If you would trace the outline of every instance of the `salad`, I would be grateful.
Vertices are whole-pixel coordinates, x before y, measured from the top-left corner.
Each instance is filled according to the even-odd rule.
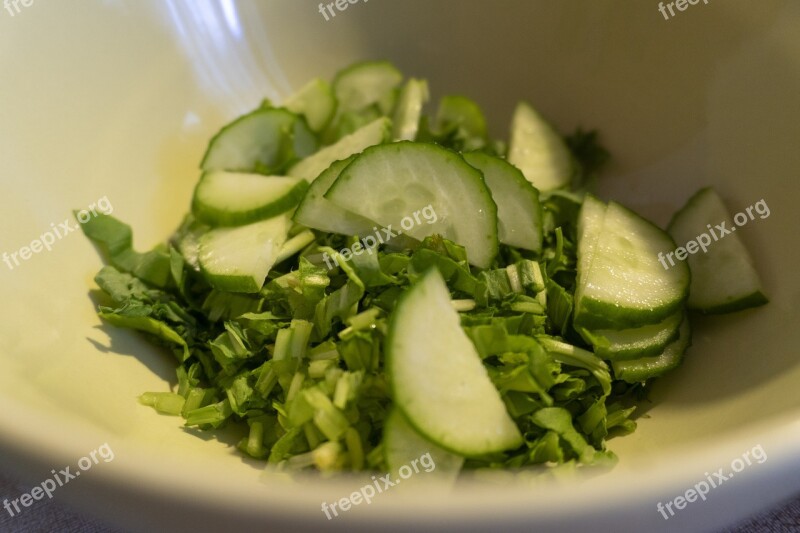
[[[679,365],[691,342],[689,309],[707,313],[728,312],[767,303],[751,260],[736,234],[666,269],[659,260],[687,239],[729,215],[714,189],[702,189],[664,230],[619,203],[602,201],[588,191],[610,157],[593,131],[562,136],[529,104],[521,101],[513,112],[508,143],[491,138],[481,108],[467,96],[442,96],[432,117],[422,113],[430,95],[425,80],[405,78],[390,62],[371,61],[349,66],[329,82],[317,78],[279,105],[268,102],[225,126],[208,144],[188,215],[166,243],[144,253],[133,250],[131,227],[107,214],[80,225],[107,263],[94,278],[107,299],[97,312],[105,323],[138,331],[176,356],[178,385],[171,391],[144,392],[139,401],[164,414],[182,417],[187,427],[212,430],[227,424],[241,431],[240,452],[284,470],[316,469],[323,472],[396,469],[409,459],[429,452],[439,467],[436,474],[454,479],[468,469],[610,465],[617,459],[606,446],[608,438],[633,432],[636,406],[656,378]]]

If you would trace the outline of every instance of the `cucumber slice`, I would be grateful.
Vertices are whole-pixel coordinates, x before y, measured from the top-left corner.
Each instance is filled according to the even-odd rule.
[[[301,201],[309,185],[303,178],[267,176],[256,174],[237,173],[222,171],[212,171],[204,174],[195,189],[192,205],[192,212],[199,221],[214,226],[237,226],[276,216],[293,208]]]
[[[461,328],[459,315],[451,306],[449,291],[438,270],[432,269],[425,274],[403,296],[392,314],[387,341],[387,371],[390,378],[394,401],[406,416],[411,425],[432,442],[454,453],[468,457],[487,454],[515,448],[523,443],[522,437],[516,425],[509,415],[498,391],[491,381],[474,346]]]
[[[658,323],[625,330],[598,330],[592,331],[581,328],[577,328],[582,337],[594,347],[594,353],[599,357],[610,360],[624,360],[656,355],[662,352],[666,346],[678,336],[678,330],[684,315],[683,311],[679,311]]]
[[[487,123],[479,105],[469,98],[459,95],[445,95],[440,100],[435,122],[436,128],[439,132],[446,132],[456,129],[463,128],[468,135],[487,139],[488,133]]]
[[[200,271],[199,258],[199,243],[201,236],[208,232],[212,228],[199,222],[189,213],[185,218],[170,240],[183,257],[186,263],[192,267],[195,271]]]
[[[519,102],[512,117],[511,136],[508,157],[509,162],[518,167],[529,181],[541,191],[546,191],[563,187],[569,184],[575,171],[575,165],[569,150],[561,136],[549,123],[545,121],[535,109],[525,102]]]
[[[681,246],[692,241],[698,242],[701,236],[705,236],[707,252],[695,246],[695,253],[688,256],[688,263],[692,276],[688,307],[706,314],[728,313],[765,304],[769,301],[764,294],[760,280],[752,259],[744,245],[735,232],[736,226],[724,228],[732,232],[721,236],[715,228],[717,224],[732,220],[722,200],[711,187],[699,190],[674,217],[667,230]]]
[[[337,104],[331,86],[327,81],[320,79],[314,79],[308,83],[287,99],[283,104],[288,110],[305,117],[310,128],[315,132],[320,132],[326,128],[335,114]]]
[[[275,264],[278,264],[300,252],[305,248],[315,241],[316,237],[312,230],[305,230],[285,241],[281,247],[276,257]]]
[[[316,139],[305,122],[296,115],[284,109],[262,108],[241,117],[226,126],[211,140],[201,165],[203,171],[224,170],[239,172],[256,172],[263,173],[271,169],[277,169],[296,157],[306,157],[315,151],[317,147]]]
[[[577,257],[577,271],[584,274],[577,276],[575,295],[576,301],[581,298],[588,276],[586,274],[590,269],[594,252],[603,226],[607,206],[591,194],[587,194],[582,204],[578,219],[577,236],[578,240]]]
[[[351,66],[336,74],[333,84],[333,90],[339,105],[339,113],[342,114],[353,111],[358,111],[380,102],[390,94],[402,81],[403,75],[395,66],[386,61],[366,61]]]
[[[199,239],[199,261],[202,272],[209,283],[217,289],[232,292],[254,293],[260,290],[269,271],[277,259],[280,250],[286,239],[290,221],[285,214],[270,219],[234,228],[220,228],[209,231]]]
[[[342,170],[352,162],[354,155],[349,158],[332,163],[317,179],[312,182],[302,201],[295,212],[293,220],[299,224],[322,231],[347,235],[358,235],[362,236],[373,233],[376,223],[364,217],[360,216],[340,207],[323,196],[339,176]]]
[[[586,229],[591,222],[578,220],[584,231],[578,243],[578,277],[575,298],[575,326],[590,329],[626,329],[659,322],[679,310],[688,294],[690,275],[685,263],[665,271],[657,257],[674,249],[674,242],[668,234],[650,222],[615,202],[611,202],[606,209],[599,235],[593,244],[593,232]],[[581,217],[593,214],[582,210]]]
[[[308,181],[314,180],[335,161],[345,159],[366,149],[371,146],[383,143],[388,140],[391,130],[391,122],[388,118],[382,117],[362,127],[351,134],[344,137],[335,143],[320,150],[314,154],[300,161],[289,169],[288,175],[302,178]]]
[[[666,346],[663,352],[659,356],[622,361],[616,361],[611,363],[616,378],[631,383],[641,382],[651,378],[659,376],[676,367],[680,364],[691,340],[691,331],[688,318],[684,317],[680,327],[678,338]]]
[[[429,97],[429,92],[427,82],[423,80],[414,79],[410,79],[405,85],[400,93],[399,100],[395,109],[393,117],[393,129],[392,136],[394,140],[415,140],[419,127],[422,113],[422,109]]]
[[[384,423],[383,447],[389,471],[393,474],[393,480],[401,477],[400,469],[404,467],[413,468],[424,474],[426,479],[449,485],[456,481],[464,462],[464,458],[448,451],[436,445],[418,433],[399,410],[394,409],[389,415]]]
[[[345,168],[325,196],[340,207],[370,219],[397,233],[405,233],[418,240],[435,233],[466,247],[469,261],[475,266],[489,268],[498,251],[496,206],[480,172],[465,162],[458,154],[432,144],[403,141],[369,148]],[[423,219],[419,216],[422,209],[429,206],[433,209],[432,220]]]
[[[543,235],[542,230],[542,215],[538,190],[529,183],[518,169],[504,160],[484,153],[474,152],[463,154],[464,159],[471,165],[482,172],[486,183],[498,208],[498,236],[501,243],[537,252],[541,251]]]

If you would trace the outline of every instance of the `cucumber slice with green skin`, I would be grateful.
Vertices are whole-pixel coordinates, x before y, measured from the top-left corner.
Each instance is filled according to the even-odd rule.
[[[469,263],[482,268],[489,268],[498,252],[497,225],[497,209],[480,171],[466,163],[458,154],[432,144],[403,141],[369,148],[344,169],[325,196],[340,207],[372,220],[392,231],[404,233],[418,240],[435,233],[466,247]],[[423,219],[418,215],[430,206],[432,214]]]
[[[415,140],[419,128],[422,112],[422,108],[429,98],[429,92],[426,80],[410,79],[405,85],[402,90],[393,115],[393,129],[392,136],[394,140]]]
[[[282,246],[286,240],[289,227],[288,215],[281,215],[270,219],[239,227],[213,229],[200,238],[199,247],[199,263],[204,276],[213,287],[223,291],[235,292],[254,293],[260,290],[269,271],[277,259]]]
[[[464,458],[440,447],[419,434],[400,411],[396,409],[390,413],[385,422],[383,436],[383,447],[388,468],[393,475],[393,479],[400,477],[400,468],[409,469],[415,473],[425,474],[426,480],[432,480],[445,484],[453,484],[457,478],[464,463]]]
[[[199,243],[201,236],[208,232],[211,228],[205,224],[198,222],[193,215],[189,214],[185,218],[170,240],[173,245],[183,257],[185,262],[196,271],[200,271],[199,258]]]
[[[335,162],[316,179],[312,182],[301,203],[296,210],[293,218],[294,222],[317,230],[351,236],[358,236],[377,243],[387,234],[378,223],[344,209],[323,197],[338,177],[343,169],[347,167],[356,156],[352,156],[344,160]],[[419,245],[418,241],[406,235],[397,235],[385,243],[389,248],[401,250],[406,249],[414,249]]]
[[[378,110],[377,106],[370,106],[364,110],[357,112],[349,112],[342,115],[337,115],[325,131],[321,134],[321,138],[323,145],[332,145],[349,135],[380,118],[389,116]]]
[[[298,116],[292,128],[292,136],[291,151],[286,157],[286,161],[282,161],[279,166],[283,168],[287,162],[291,160],[304,158],[316,152],[320,145],[318,138],[310,128],[306,120],[303,116]]]
[[[539,192],[525,178],[518,169],[503,159],[479,152],[463,154],[464,159],[471,165],[482,172],[486,183],[498,208],[498,236],[501,243],[537,252],[542,250],[542,211],[539,200]]]
[[[578,219],[577,236],[579,244],[577,250],[577,271],[583,275],[579,274],[576,282],[575,301],[579,300],[582,296],[585,285],[592,262],[592,258],[602,229],[607,207],[604,203],[589,193],[583,201]]]
[[[293,220],[299,224],[322,231],[347,235],[359,235],[363,236],[374,232],[373,228],[377,226],[375,222],[346,210],[340,207],[323,196],[338,177],[343,169],[351,163],[355,156],[332,163],[318,178],[311,183],[303,199],[295,212]]]
[[[260,172],[265,170],[278,168],[296,157],[306,157],[315,151],[317,147],[316,139],[304,120],[285,109],[263,108],[238,118],[226,126],[212,138],[201,165],[203,171],[222,170],[237,172]]]
[[[276,216],[293,208],[301,201],[308,187],[308,183],[301,178],[269,176],[221,171],[212,171],[204,174],[195,189],[192,205],[192,212],[199,221],[214,226],[235,226],[247,224]]]
[[[628,329],[659,322],[681,309],[688,294],[690,277],[688,268],[684,263],[665,271],[657,257],[675,249],[674,241],[668,234],[650,222],[615,202],[611,202],[606,209],[599,235],[594,243],[590,239],[592,233],[585,230],[578,243],[578,277],[575,298],[574,325],[588,329]],[[590,223],[579,219],[579,224],[586,228]],[[582,210],[581,217],[588,215]]]
[[[769,301],[764,294],[760,280],[751,257],[738,235],[734,233],[736,226],[724,228],[731,232],[721,236],[714,226],[732,220],[722,200],[712,188],[704,188],[697,192],[673,218],[667,229],[680,246],[685,247],[688,242],[695,241],[695,253],[688,255],[688,263],[692,276],[688,307],[706,314],[728,313],[765,304]],[[706,251],[699,247],[701,235]],[[670,268],[674,268],[667,259],[663,261]],[[676,259],[676,263],[685,263]]]
[[[662,352],[666,346],[678,336],[678,330],[684,316],[683,311],[679,311],[659,323],[625,330],[596,330],[592,331],[581,328],[577,329],[584,339],[594,347],[594,353],[599,357],[610,360],[625,360],[656,355]]]
[[[312,230],[305,230],[301,232],[285,241],[278,252],[275,262],[276,265],[300,252],[315,241],[316,237]]]
[[[366,61],[351,66],[337,73],[333,82],[333,90],[339,105],[339,113],[343,114],[352,111],[358,111],[380,102],[390,94],[403,81],[403,75],[395,66],[386,61]]]
[[[311,130],[318,133],[325,129],[332,119],[336,111],[337,103],[330,85],[327,81],[320,79],[314,79],[300,89],[286,100],[283,105],[292,112],[305,117]]]
[[[345,159],[366,149],[371,146],[383,143],[389,139],[391,128],[391,122],[388,118],[382,117],[366,125],[329,146],[323,148],[314,154],[300,161],[290,168],[288,172],[288,176],[300,177],[308,181],[314,180],[335,161]]]
[[[512,117],[510,145],[508,155],[509,162],[518,167],[529,181],[541,191],[546,191],[566,186],[570,183],[575,171],[575,165],[568,148],[560,135],[535,109],[525,102],[519,102]]]
[[[190,265],[194,270],[198,271],[200,270],[199,259],[199,239],[201,234],[194,232],[187,232],[178,242],[178,250],[188,265]]]
[[[663,352],[658,356],[622,361],[616,361],[611,363],[616,378],[631,383],[641,382],[651,378],[659,376],[679,366],[687,349],[691,342],[691,330],[688,318],[684,317],[680,327],[678,338],[666,346]]]
[[[524,443],[519,430],[509,415],[498,391],[490,379],[475,348],[461,327],[458,313],[452,308],[449,291],[438,270],[432,269],[422,276],[399,301],[391,317],[387,343],[387,369],[395,403],[402,411],[411,425],[429,440],[450,452],[469,457],[487,454],[515,448]]]
[[[435,122],[437,131],[444,132],[454,129],[462,128],[471,136],[486,138],[488,134],[487,122],[481,110],[479,105],[469,98],[459,95],[445,95],[440,100]]]

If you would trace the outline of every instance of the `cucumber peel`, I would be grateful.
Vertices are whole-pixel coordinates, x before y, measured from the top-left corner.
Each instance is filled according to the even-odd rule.
[[[468,163],[482,172],[486,183],[498,208],[498,238],[501,243],[536,252],[542,249],[542,211],[539,200],[539,192],[525,178],[517,168],[500,158],[479,152],[465,153],[464,158]]]
[[[490,380],[477,352],[459,324],[458,313],[451,307],[449,291],[438,271],[432,269],[413,285],[398,304],[392,318],[387,345],[387,366],[395,402],[413,427],[437,445],[454,453],[466,456],[476,456],[516,448],[522,444],[522,437],[516,425],[509,416],[497,390]]]
[[[512,119],[510,144],[508,158],[511,163],[519,168],[528,180],[541,191],[547,191],[568,186],[575,172],[575,167],[570,153],[564,141],[551,125],[531,106],[525,102],[520,102],[515,109]]]
[[[237,293],[254,293],[260,290],[269,271],[277,259],[282,246],[286,240],[289,226],[287,215],[281,215],[271,219],[233,228],[220,228],[211,230],[200,238],[198,255],[200,267],[206,279],[215,289]]]
[[[419,241],[435,232],[466,247],[469,262],[484,269],[490,266],[498,252],[497,223],[497,208],[480,172],[468,164],[457,154],[431,144],[404,141],[369,148],[345,168],[325,195],[326,198],[348,211],[358,214],[398,233],[406,234]],[[435,217],[423,219],[420,215],[428,206]],[[377,175],[381,176],[380,185],[376,181]]]
[[[324,130],[331,121],[336,111],[337,103],[330,85],[327,81],[320,79],[314,79],[300,89],[286,100],[283,105],[289,110],[305,117],[311,130],[318,133]]]
[[[297,163],[288,170],[288,175],[302,178],[310,182],[314,180],[335,161],[345,159],[366,149],[371,146],[379,144],[388,139],[391,131],[391,121],[386,118],[379,118],[354,132],[344,137],[335,143],[324,148]]]
[[[705,314],[719,314],[733,312],[766,304],[768,300],[764,293],[760,279],[750,255],[735,230],[737,226],[731,225],[727,234],[714,228],[732,220],[724,203],[713,188],[708,187],[700,190],[674,216],[668,227],[669,232],[680,245],[694,241],[696,245],[694,254],[688,254],[688,265],[693,277],[687,307]],[[705,250],[697,245],[702,239]]]
[[[236,226],[246,224],[273,217],[294,208],[304,196],[308,186],[307,182],[300,178],[269,176],[221,171],[214,171],[203,174],[196,188],[192,204],[192,211],[198,221],[213,226]]]
[[[302,201],[295,212],[293,219],[296,223],[322,231],[347,235],[359,235],[363,236],[372,233],[376,226],[375,222],[351,212],[337,205],[324,197],[325,194],[341,173],[354,159],[352,156],[344,160],[334,162],[311,183]]]
[[[306,157],[317,149],[317,140],[303,119],[285,109],[267,108],[260,109],[238,118],[223,128],[211,140],[201,163],[202,171],[225,170],[235,172],[247,172],[270,173],[281,168],[293,159]]]
[[[685,263],[665,271],[657,258],[675,248],[674,242],[668,234],[650,222],[617,203],[611,202],[606,208],[599,231],[584,229],[578,244],[579,261],[577,286],[575,296],[575,325],[589,329],[626,329],[659,322],[682,308],[688,294],[690,275]],[[594,215],[594,208],[591,202],[582,210],[579,225],[587,226],[593,223],[586,219]]]
[[[654,356],[622,361],[614,361],[611,365],[616,378],[631,383],[642,382],[660,375],[675,368],[680,364],[685,353],[691,342],[691,329],[688,319],[684,318],[679,329],[678,338],[667,345],[661,354]]]

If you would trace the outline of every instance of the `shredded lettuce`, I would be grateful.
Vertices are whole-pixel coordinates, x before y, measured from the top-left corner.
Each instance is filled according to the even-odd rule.
[[[613,383],[607,365],[590,351],[571,330],[572,286],[559,284],[551,277],[559,273],[574,284],[575,248],[557,227],[540,259],[504,254],[514,262],[499,260],[493,269],[477,271],[468,265],[463,248],[438,236],[429,237],[415,249],[401,252],[379,248],[328,271],[321,259],[322,252],[336,258],[330,235],[319,236],[311,247],[270,275],[270,280],[258,295],[224,293],[209,287],[187,261],[176,263],[181,268],[170,286],[162,289],[133,274],[106,265],[95,279],[114,305],[100,307],[100,317],[114,325],[139,330],[154,342],[171,349],[180,360],[176,393],[146,393],[140,400],[162,413],[183,416],[186,426],[210,430],[225,424],[242,424],[246,435],[238,446],[244,454],[289,468],[314,468],[322,470],[384,468],[382,454],[372,453],[381,446],[382,424],[391,406],[383,351],[389,315],[398,296],[426,270],[433,267],[440,269],[455,300],[470,302],[461,312],[463,327],[479,353],[511,416],[526,436],[525,445],[500,457],[470,458],[466,465],[475,468],[516,468],[536,464],[549,465],[574,461],[586,465],[614,461],[604,444],[610,435],[630,433],[635,428],[632,392],[636,387]]]
[[[167,243],[145,253],[134,251],[131,227],[108,215],[100,215],[80,226],[107,263],[94,279],[106,298],[97,312],[109,324],[138,331],[155,344],[173,353],[178,362],[176,391],[144,392],[139,401],[164,414],[183,417],[186,427],[209,431],[224,425],[239,426],[243,437],[237,447],[244,454],[286,469],[313,468],[322,471],[386,469],[382,448],[383,425],[392,407],[384,350],[390,317],[398,298],[428,269],[438,268],[446,282],[466,333],[472,341],[507,408],[525,438],[521,448],[490,456],[468,458],[464,468],[519,468],[530,465],[607,464],[615,459],[605,444],[612,435],[633,432],[635,401],[643,386],[614,381],[608,367],[571,328],[576,274],[576,230],[581,194],[560,191],[543,196],[544,247],[539,254],[503,246],[493,268],[481,270],[469,266],[464,248],[435,234],[404,250],[380,244],[346,260],[336,251],[355,245],[359,238],[296,228],[295,233],[304,237],[291,256],[275,265],[258,294],[229,293],[212,288],[199,271],[196,240],[207,229],[188,216]],[[435,142],[457,151],[479,150],[503,157],[506,144],[489,137],[484,116],[476,103],[460,95],[442,98],[435,120],[423,118],[417,140]],[[396,94],[366,108],[339,114],[319,136],[320,145],[329,144],[391,110]],[[594,178],[609,157],[594,133],[577,132],[566,141],[580,167],[580,186]],[[281,169],[296,158],[289,151],[281,158]],[[335,260],[333,269],[323,260],[324,254]],[[292,132],[286,132],[285,146],[291,147]]]

